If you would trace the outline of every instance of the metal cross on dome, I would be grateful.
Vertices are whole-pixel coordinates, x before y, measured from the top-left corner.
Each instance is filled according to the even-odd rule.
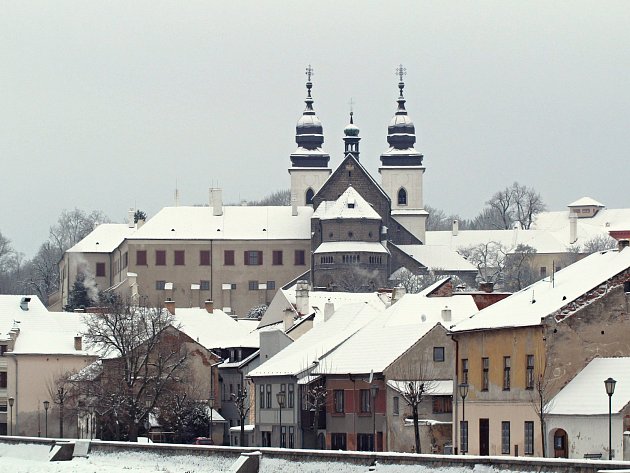
[[[403,77],[407,74],[407,71],[405,67],[401,64],[396,68],[395,74],[399,76],[401,82],[403,81]]]
[[[348,103],[350,107],[350,113],[353,113],[353,107],[355,103],[352,97],[351,97]]]
[[[311,77],[314,75],[314,71],[310,64],[306,67],[306,74],[309,82],[311,81]]]

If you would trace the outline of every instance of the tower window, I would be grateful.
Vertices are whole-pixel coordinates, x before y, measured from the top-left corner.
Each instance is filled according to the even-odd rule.
[[[398,192],[398,205],[407,205],[407,193],[405,189],[403,188],[401,188]]]
[[[309,188],[306,193],[306,200],[305,198],[306,205],[312,205],[313,203],[314,191],[310,188]]]

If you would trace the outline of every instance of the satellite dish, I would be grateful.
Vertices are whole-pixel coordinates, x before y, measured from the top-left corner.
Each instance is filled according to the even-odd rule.
[[[368,383],[369,384],[371,384],[373,379],[373,368],[370,372]]]

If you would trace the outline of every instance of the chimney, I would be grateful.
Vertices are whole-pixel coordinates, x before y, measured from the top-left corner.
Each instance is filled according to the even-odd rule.
[[[394,304],[403,297],[406,293],[406,289],[401,286],[397,286],[399,287],[394,288],[392,294],[392,298],[391,302],[392,306]]]
[[[213,305],[213,301],[211,300],[207,300],[203,303],[205,304],[205,308],[208,313],[213,314],[214,307]]]
[[[135,228],[135,224],[134,217],[135,212],[133,208],[130,208],[128,211],[128,227],[131,228]]]
[[[479,284],[479,290],[488,293],[492,293],[493,291],[494,284],[493,282],[485,281],[481,281]]]
[[[80,336],[75,336],[74,339],[74,349],[77,351],[81,351],[83,350],[82,345],[82,337]]]
[[[619,239],[618,242],[618,250],[621,252],[623,249],[628,247],[629,245],[630,247],[630,240],[626,239]]]
[[[288,308],[284,310],[283,315],[283,331],[286,333],[294,324],[293,310],[289,308]]]
[[[301,280],[297,282],[296,289],[296,306],[297,312],[301,315],[306,315],[309,311],[309,288],[307,280]]]
[[[210,204],[213,209],[213,216],[223,216],[223,211],[222,190],[219,188],[210,188]]]
[[[577,240],[577,216],[574,212],[570,212],[569,219],[569,244],[574,244]]]
[[[334,313],[335,309],[334,304],[329,300],[325,303],[324,310],[324,321],[328,321]]]
[[[169,298],[164,303],[165,308],[168,310],[171,315],[175,315],[175,301],[174,301]]]
[[[297,202],[297,197],[295,193],[292,193],[291,196],[292,216],[296,216],[298,215]]]
[[[383,243],[387,242],[388,235],[387,237],[388,230],[388,227],[386,226],[382,226],[381,229],[380,237],[380,241]]]
[[[459,227],[459,222],[456,218],[452,223],[452,236],[456,236],[458,235]]]
[[[452,314],[451,309],[448,308],[448,306],[445,306],[445,308],[441,310],[442,320],[446,322],[450,322],[452,319]]]
[[[146,222],[146,220],[144,219],[139,219],[136,224],[136,229],[140,229]]]
[[[24,311],[28,311],[29,309],[29,304],[31,300],[31,298],[29,297],[22,297],[20,303],[20,308]]]

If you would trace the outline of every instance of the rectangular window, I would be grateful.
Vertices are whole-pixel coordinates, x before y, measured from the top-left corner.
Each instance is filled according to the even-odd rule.
[[[164,290],[165,288],[166,281],[161,280],[157,280],[159,281],[156,281],[156,290]]]
[[[288,448],[293,449],[291,448],[295,448],[295,442],[294,444],[295,436],[294,426],[289,426],[288,430],[289,430],[288,444]]]
[[[525,451],[525,455],[534,455],[534,421],[525,421],[524,425],[525,443],[524,447]]]
[[[265,447],[271,447],[271,432],[267,431],[263,431],[262,434],[262,446]]]
[[[235,254],[234,250],[224,250],[224,265],[227,266],[231,266],[235,264]]]
[[[265,407],[265,385],[261,384],[259,387],[259,407],[262,409],[266,408]]]
[[[106,273],[105,263],[101,262],[97,262],[96,265],[96,276],[99,277],[105,277]]]
[[[433,396],[433,414],[439,414],[452,413],[452,396]]]
[[[263,264],[263,251],[254,251],[250,250],[244,252],[244,265],[250,265],[257,266]]]
[[[370,413],[371,411],[371,394],[370,389],[361,389],[360,392],[360,412],[363,413]]]
[[[540,277],[543,278],[547,276],[547,268],[543,266],[544,267],[540,267]]]
[[[530,389],[530,390],[534,388],[534,355],[527,355],[526,360],[526,389]]]
[[[0,344],[0,356],[4,356],[4,352],[5,354],[7,351],[8,346],[5,344]]]
[[[155,254],[156,262],[156,266],[165,266],[166,264],[166,251],[164,250],[156,250]]]
[[[281,250],[274,250],[272,254],[272,264],[275,265],[283,265],[283,251]]]
[[[271,384],[267,384],[266,387],[266,404],[267,408],[271,408],[272,406],[272,399],[271,395],[272,393],[271,388],[272,388]]]
[[[136,265],[139,266],[146,266],[147,264],[147,254],[146,250],[137,250],[136,253]]]
[[[347,433],[331,433],[331,450],[347,450]]]
[[[210,264],[210,251],[208,250],[200,250],[200,265],[203,266],[209,266]]]
[[[445,356],[444,347],[434,347],[433,350],[433,361],[436,362],[444,362]]]
[[[276,287],[275,282],[276,281],[267,281],[267,289],[270,290],[275,290]]]
[[[202,290],[206,291],[210,290],[210,281],[208,280],[201,280],[200,283],[200,290]]]
[[[357,451],[373,451],[374,447],[373,434],[363,434],[359,433],[357,436]]]
[[[258,290],[258,281],[249,281],[248,283],[248,287],[250,291],[254,290]]]
[[[502,421],[501,426],[501,454],[510,454],[510,421]]]
[[[0,388],[2,388],[6,389],[7,387],[7,372],[0,372]]]
[[[393,415],[398,416],[400,412],[399,409],[399,398],[400,397],[397,396],[393,397]]]
[[[461,452],[464,453],[468,452],[468,421],[460,421],[460,436]]]
[[[5,404],[0,404],[0,412],[7,412],[7,405]],[[0,435],[2,435],[1,433]],[[5,433],[4,435],[6,435]]]
[[[185,265],[185,251],[183,250],[175,250],[174,253],[174,265],[178,266],[182,266]]]
[[[7,435],[7,424],[5,421],[4,423],[0,423],[0,435]]]
[[[503,378],[503,390],[510,390],[511,384],[511,378],[510,374],[511,366],[511,359],[508,355],[503,358],[504,359]]]
[[[303,250],[295,250],[294,259],[294,265],[299,266],[305,265],[305,251]]]
[[[340,414],[345,412],[344,409],[344,390],[335,390],[334,389],[333,394],[334,413]]]
[[[468,378],[469,364],[468,359],[463,359],[461,360],[462,372],[462,383],[464,383],[468,384]]]
[[[128,252],[125,252],[123,255],[123,268],[127,268],[128,264]]]
[[[294,385],[295,384],[291,383],[287,385],[288,390],[287,395],[287,407],[289,408],[293,408],[294,406],[295,400]]]
[[[286,446],[286,434],[287,426],[283,426],[281,427],[280,444],[280,448],[285,448]]]
[[[489,387],[489,358],[485,357],[483,358],[482,359],[482,377],[481,390],[484,391],[488,391]]]

